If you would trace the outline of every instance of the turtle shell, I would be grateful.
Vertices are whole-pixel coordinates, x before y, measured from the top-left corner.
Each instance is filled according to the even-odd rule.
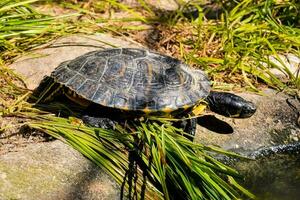
[[[86,100],[108,107],[132,111],[142,111],[145,113],[161,111],[166,112],[171,112],[183,108],[185,109],[193,106],[198,102],[209,94],[210,88],[209,80],[203,71],[191,69],[185,64],[174,58],[145,50],[141,49],[125,48],[117,48],[90,52],[74,59],[60,64],[51,75],[55,81],[65,86]]]

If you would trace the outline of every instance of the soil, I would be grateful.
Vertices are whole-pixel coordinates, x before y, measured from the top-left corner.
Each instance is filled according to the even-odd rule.
[[[23,118],[11,117],[0,118],[0,127],[8,127],[6,128],[0,132],[0,156],[6,154],[10,152],[16,152],[27,146],[29,144],[35,144],[45,142],[52,140],[52,138],[48,135],[42,132],[36,130],[32,130],[27,127],[26,125],[22,125],[27,120],[21,119]]]

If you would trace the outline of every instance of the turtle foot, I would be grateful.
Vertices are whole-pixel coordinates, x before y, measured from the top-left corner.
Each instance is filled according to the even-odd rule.
[[[106,129],[115,129],[115,127],[117,123],[117,122],[108,118],[96,117],[91,116],[87,115],[83,115],[85,116],[82,116],[82,119],[84,123],[94,127]]]
[[[177,128],[181,128],[184,132],[190,134],[185,136],[185,137],[191,141],[195,140],[194,139],[194,137],[196,133],[196,129],[197,119],[189,119],[187,120],[181,120],[177,122],[174,123],[174,126]]]

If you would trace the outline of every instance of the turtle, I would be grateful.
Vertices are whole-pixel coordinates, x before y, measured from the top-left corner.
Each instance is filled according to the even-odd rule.
[[[116,118],[129,119],[141,117],[169,117],[181,119],[193,112],[194,109],[206,102],[210,110],[217,113],[228,117],[247,118],[253,115],[256,110],[255,104],[231,93],[212,91],[210,82],[208,77],[204,71],[197,69],[193,69],[186,64],[175,58],[148,50],[139,48],[110,48],[108,49],[100,50],[89,52],[74,59],[62,63],[48,76],[44,80],[37,89],[39,98],[38,102],[45,102],[49,101],[60,94],[66,97],[71,101],[85,108],[85,113],[82,117],[83,121],[90,125],[105,128],[110,128],[114,126]],[[189,120],[182,120],[179,126],[183,128],[192,135],[195,135],[196,120],[193,118]]]

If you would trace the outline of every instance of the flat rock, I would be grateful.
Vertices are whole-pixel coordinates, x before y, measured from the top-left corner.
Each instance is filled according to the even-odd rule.
[[[107,200],[120,199],[119,193],[120,189],[112,179],[98,167],[81,155],[81,154],[60,141],[56,141],[29,145],[25,148],[21,149],[17,152],[13,152],[0,156],[0,200],[20,199],[25,200],[34,200],[38,199],[49,200],[59,199],[64,200],[78,199],[83,200]]]

